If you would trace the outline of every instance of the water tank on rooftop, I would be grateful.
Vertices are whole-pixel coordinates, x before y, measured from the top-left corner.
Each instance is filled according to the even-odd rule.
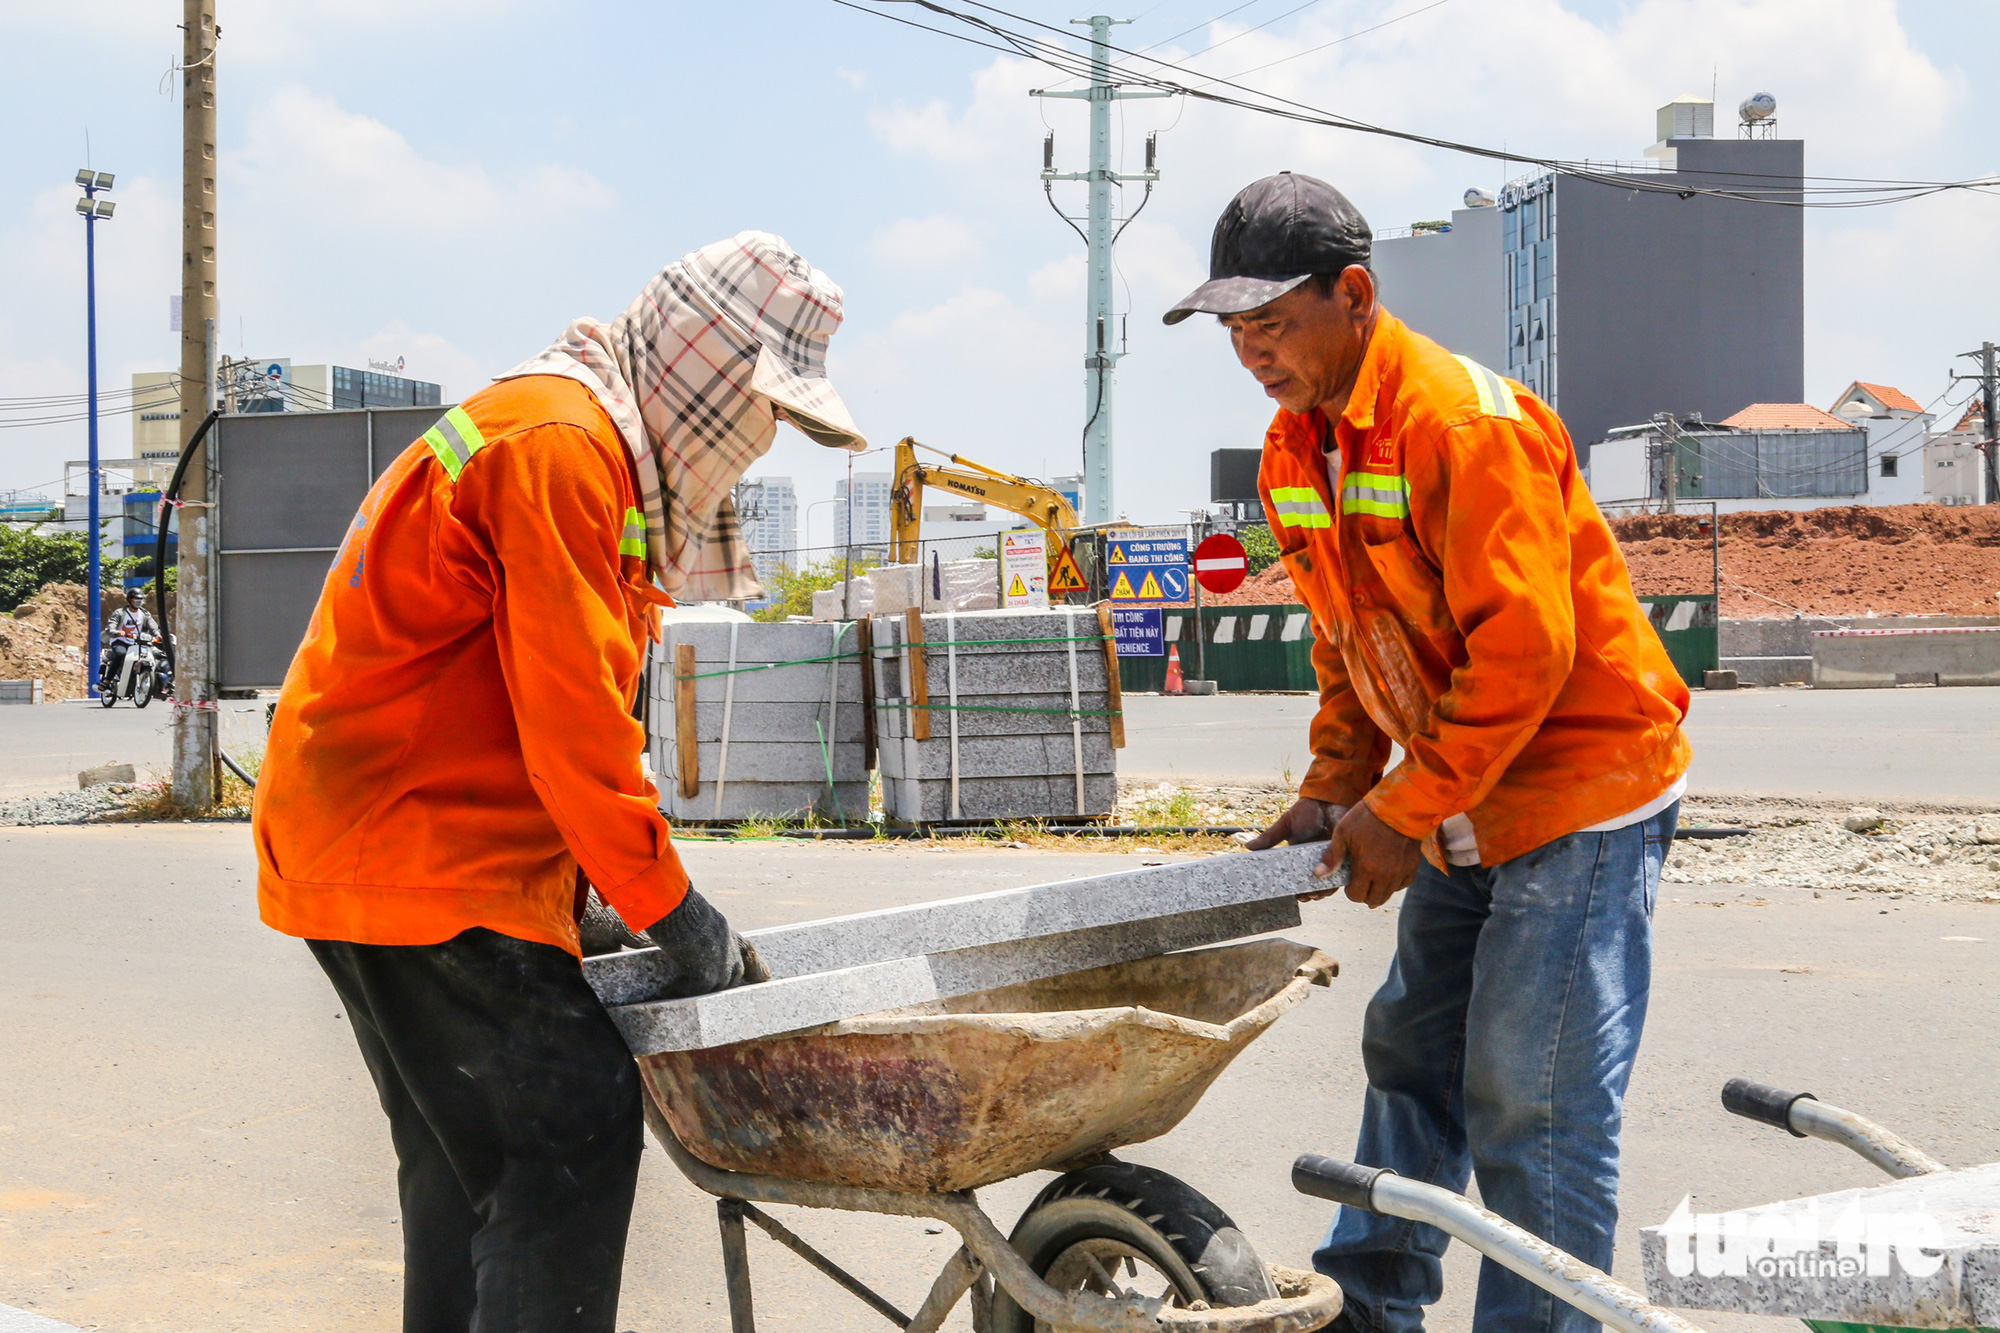
[[[1463,197],[1464,206],[1469,209],[1495,207],[1498,199],[1492,192],[1481,187],[1474,186],[1467,189]]]
[[[1743,100],[1739,106],[1739,117],[1744,124],[1754,124],[1774,117],[1777,109],[1776,99],[1767,92],[1758,92]]]

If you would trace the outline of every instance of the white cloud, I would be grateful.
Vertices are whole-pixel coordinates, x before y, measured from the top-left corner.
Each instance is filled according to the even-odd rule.
[[[295,85],[280,90],[252,114],[246,145],[228,156],[224,169],[265,202],[284,200],[287,210],[327,222],[423,233],[484,231],[606,208],[615,200],[611,190],[585,171],[551,164],[535,165],[496,175],[480,165],[427,159],[397,130],[379,120],[344,109],[330,99]]]
[[[936,214],[922,219],[903,219],[893,222],[878,233],[870,245],[871,254],[881,263],[909,267],[942,267],[962,263],[978,256],[982,247],[978,231],[964,219],[942,214]]]
[[[870,78],[866,72],[843,68],[837,68],[834,73],[852,89],[858,91],[866,87]]]

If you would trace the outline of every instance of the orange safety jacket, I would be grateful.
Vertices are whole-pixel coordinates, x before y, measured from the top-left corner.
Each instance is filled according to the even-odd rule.
[[[1436,830],[1450,816],[1467,813],[1485,866],[1512,859],[1565,834],[1621,816],[1660,796],[1686,772],[1692,750],[1681,728],[1690,697],[1634,596],[1620,549],[1580,477],[1572,443],[1557,414],[1524,388],[1408,329],[1381,312],[1346,409],[1330,429],[1324,414],[1279,411],[1264,441],[1259,490],[1288,571],[1312,615],[1321,703],[1311,727],[1313,759],[1299,794],[1349,806],[1362,798],[1389,827],[1426,842],[1426,855],[1442,865]],[[1331,492],[1327,450],[1337,450],[1341,494]],[[1392,738],[1406,753],[1395,769],[1382,777]]]
[[[565,377],[532,376],[502,381],[473,394],[398,458],[368,492],[330,572],[276,708],[252,811],[262,920],[290,935],[399,946],[441,942],[475,926],[577,952],[578,868],[632,927],[643,930],[678,905],[688,884],[640,759],[645,735],[631,708],[664,595],[651,585],[630,463],[617,430],[585,385]]]

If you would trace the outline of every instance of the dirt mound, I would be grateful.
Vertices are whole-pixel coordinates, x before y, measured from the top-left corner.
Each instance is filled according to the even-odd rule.
[[[12,615],[0,615],[0,679],[44,679],[44,698],[49,701],[80,697],[85,691],[84,651],[88,637],[87,591],[81,584],[50,584],[18,607]]]
[[[2000,616],[2000,509],[1906,505],[1729,514],[1721,517],[1721,614],[1734,618],[1782,618],[1798,612],[1835,616],[1942,614]],[[1712,584],[1712,550],[1706,515],[1640,515],[1612,521],[1640,595],[1707,592]]]
[[[1733,618],[1785,618],[1797,612],[1830,616],[1913,615],[2000,616],[2000,507],[1904,505],[1727,514],[1721,517],[1721,614]],[[1612,520],[1639,595],[1708,593],[1714,576],[1707,515],[1673,515],[1642,515]],[[1299,600],[1281,564],[1274,564],[1227,595],[1204,597],[1209,605],[1285,604]]]

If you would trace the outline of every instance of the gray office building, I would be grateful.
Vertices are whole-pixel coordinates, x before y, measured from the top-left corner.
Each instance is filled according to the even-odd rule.
[[[1659,111],[1661,138],[1649,151],[1651,161],[1589,176],[1558,172],[1511,184],[1501,195],[1501,245],[1508,309],[1506,373],[1548,400],[1561,413],[1582,455],[1611,429],[1667,412],[1716,421],[1754,402],[1797,402],[1803,398],[1803,142],[1772,137],[1709,138],[1713,108],[1703,99],[1683,98]],[[1767,120],[1742,131],[1761,135],[1775,126]],[[1689,192],[1725,190],[1739,197]]]
[[[1421,332],[1518,380],[1558,408],[1586,461],[1590,445],[1615,427],[1643,422],[1661,412],[1718,421],[1753,402],[1797,402],[1803,398],[1803,215],[1803,142],[1775,138],[1769,105],[1727,139],[1713,138],[1713,105],[1689,96],[1659,109],[1656,140],[1643,161],[1580,164],[1588,174],[1565,170],[1513,181],[1500,193],[1498,209],[1470,207],[1403,233],[1385,232],[1374,260],[1386,306]]]

